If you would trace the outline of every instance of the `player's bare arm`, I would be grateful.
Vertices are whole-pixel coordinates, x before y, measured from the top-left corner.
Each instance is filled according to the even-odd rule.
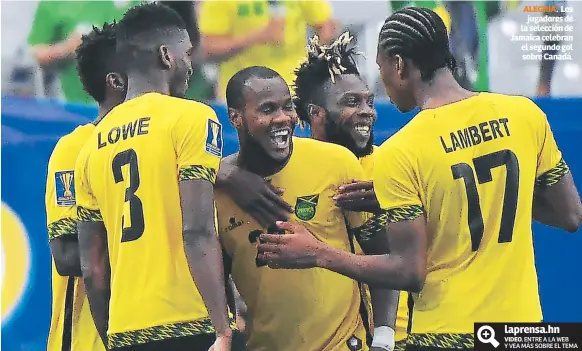
[[[238,154],[234,154],[222,159],[216,182],[217,186],[223,188],[239,207],[249,214],[263,226],[267,227],[271,225],[276,221],[285,221],[293,210],[292,206],[285,202],[281,197],[283,190],[272,186],[260,176],[254,173],[245,170],[237,166],[236,162]]]
[[[108,345],[107,338],[107,330],[109,315],[110,285],[110,267],[107,242],[107,232],[104,223],[100,221],[83,221],[80,215],[78,224],[79,246],[81,268],[83,275],[86,292],[90,307],[91,312],[95,325],[104,345]]]
[[[533,214],[533,218],[540,223],[562,229],[572,233],[578,230],[582,222],[582,204],[571,173],[563,161],[560,162],[563,163],[564,173],[558,181],[549,174],[552,170],[539,177],[534,193]]]
[[[183,234],[184,246],[187,260],[192,277],[200,292],[209,313],[210,318],[216,330],[217,337],[223,337],[230,338],[232,332],[229,326],[225,289],[224,268],[222,260],[222,250],[215,230],[214,215],[213,184],[208,181],[199,179],[191,179],[180,181],[180,193],[183,223]]]
[[[366,255],[379,255],[388,254],[390,251],[387,232],[383,223],[378,223],[379,216],[374,216],[367,221],[362,227],[353,229],[353,233],[360,246]],[[394,329],[396,320],[396,316],[399,300],[399,291],[374,287],[370,287],[371,299],[372,307],[374,312],[373,316],[374,320],[374,327],[388,326]]]
[[[49,242],[50,248],[55,264],[57,271],[61,276],[69,276],[80,277],[82,276],[79,252],[79,246],[77,236],[68,235],[64,235],[54,239]]]
[[[338,206],[345,210],[351,211],[377,213],[381,210],[374,189],[372,181],[353,181],[353,182],[339,187],[337,195],[334,198]]]
[[[426,250],[427,244],[425,219],[423,215],[414,219],[387,224],[386,228],[390,234],[388,242],[391,253],[379,255],[358,255],[333,248],[318,240],[303,226],[288,222],[276,224],[288,233],[284,235],[263,234],[260,236],[259,257],[267,262],[269,267],[274,268],[300,269],[318,267],[330,270],[375,287],[379,287],[396,290],[419,292],[423,287],[426,274]]]
[[[372,343],[372,350],[385,350],[394,348],[394,339],[395,327],[400,295],[400,291],[376,287],[369,287],[373,312],[374,334],[374,339]],[[362,227],[353,229],[353,233],[360,246],[366,255],[381,255],[390,253],[387,233],[383,223],[378,223],[380,216],[372,216]]]

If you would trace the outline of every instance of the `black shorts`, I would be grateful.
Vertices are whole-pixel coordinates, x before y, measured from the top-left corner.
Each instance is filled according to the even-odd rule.
[[[215,340],[215,334],[203,334],[201,335],[189,336],[162,340],[148,343],[115,348],[111,349],[111,351],[184,351],[207,351],[213,344]]]
[[[472,348],[465,348],[461,349],[455,348],[442,348],[426,346],[406,345],[406,351],[464,351],[475,350]]]
[[[245,351],[246,345],[246,338],[243,332],[237,330],[233,330],[232,343],[231,351]]]

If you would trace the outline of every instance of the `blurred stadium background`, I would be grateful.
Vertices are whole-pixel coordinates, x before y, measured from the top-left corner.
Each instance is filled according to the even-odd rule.
[[[2,349],[6,351],[44,351],[49,325],[51,296],[50,283],[51,268],[45,223],[44,194],[47,161],[58,138],[84,123],[90,122],[96,114],[96,107],[75,99],[75,92],[66,94],[61,83],[66,79],[67,61],[40,60],[34,46],[57,43],[76,31],[83,32],[89,23],[82,22],[88,8],[110,14],[113,20],[132,3],[128,1],[68,2],[52,1],[49,7],[45,1],[3,1],[1,5],[2,161],[2,245],[1,249],[2,309]],[[529,15],[523,11],[523,5],[540,5],[544,2],[494,1],[416,1],[417,5],[435,8],[450,26],[453,50],[460,65],[458,77],[464,86],[478,90],[531,96],[547,114],[559,145],[571,167],[578,185],[582,185],[582,117],[582,58],[578,46],[582,47],[582,28],[577,17],[582,15],[582,2],[571,1],[567,5],[573,7],[574,27],[572,60],[557,62],[552,76],[550,92],[539,92],[540,61],[522,61],[521,43],[511,42],[511,35],[516,34]],[[534,223],[535,246],[544,314],[548,321],[582,321],[582,286],[578,267],[582,267],[582,239]],[[375,58],[377,34],[382,22],[395,8],[410,5],[411,1],[353,1],[331,1],[336,30],[349,29],[361,51],[365,52],[367,59],[362,58],[359,68],[378,97],[377,107],[379,116],[376,128],[376,144],[382,142],[406,123],[414,114],[399,114],[388,102],[379,81]],[[189,97],[211,103],[225,126],[225,155],[236,151],[236,139],[233,129],[229,128],[224,106],[215,98],[219,62],[201,61]],[[238,1],[242,3],[267,3],[267,1]],[[198,10],[200,3],[187,2]]]

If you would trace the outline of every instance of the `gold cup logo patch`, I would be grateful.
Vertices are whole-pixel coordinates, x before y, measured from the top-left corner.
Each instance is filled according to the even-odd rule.
[[[63,185],[64,189],[63,197],[70,199],[73,195],[71,189],[72,184],[73,180],[73,173],[71,173],[67,172],[67,173],[60,174],[59,177],[60,180]]]
[[[212,137],[211,143],[213,146],[218,148],[218,137],[220,126],[216,123],[211,123]]]

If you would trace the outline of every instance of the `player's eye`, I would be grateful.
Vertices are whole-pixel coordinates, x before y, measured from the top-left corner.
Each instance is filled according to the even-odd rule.
[[[357,106],[359,102],[358,99],[354,98],[349,98],[347,101],[347,105],[353,107]]]
[[[260,111],[264,114],[270,114],[276,111],[276,106],[273,104],[269,104],[271,103],[263,105],[260,107]]]
[[[295,107],[293,103],[291,102],[288,103],[283,106],[283,108],[284,110],[289,111],[293,110]]]
[[[372,96],[369,98],[368,98],[367,102],[370,107],[373,107],[374,103],[374,97]]]

